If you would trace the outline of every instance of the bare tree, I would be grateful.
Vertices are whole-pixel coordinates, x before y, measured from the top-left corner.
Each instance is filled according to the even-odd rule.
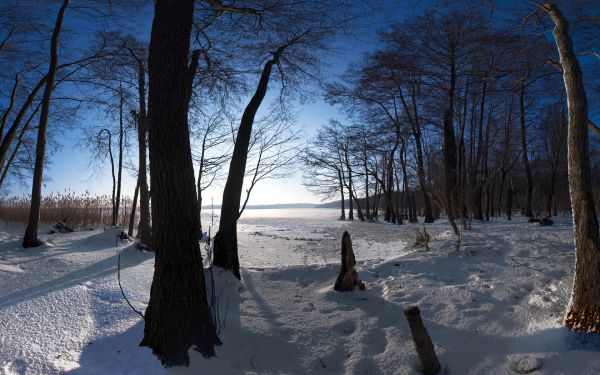
[[[46,150],[46,134],[51,97],[54,86],[54,80],[58,63],[58,41],[64,17],[65,12],[69,4],[69,0],[64,0],[59,10],[54,29],[52,34],[50,52],[50,61],[41,109],[36,148],[36,159],[34,172],[34,176],[32,184],[31,205],[28,223],[24,236],[23,243],[23,247],[27,248],[42,245],[37,236],[40,211],[42,176],[45,162]]]
[[[550,168],[549,179],[546,192],[546,210],[548,216],[553,216],[553,206],[556,213],[556,207],[554,200],[558,174],[562,164],[561,160],[565,150],[563,145],[567,130],[567,120],[563,100],[548,107],[548,116],[542,124],[544,128],[542,130],[545,156]]]
[[[274,52],[272,58],[265,63],[256,91],[244,111],[237,134],[227,180],[224,188],[219,229],[214,239],[214,255],[213,264],[220,267],[231,270],[236,277],[240,279],[237,239],[237,222],[239,214],[241,194],[246,168],[247,155],[255,116],[265,96],[270,78],[273,65],[278,64],[282,54],[289,45],[284,45]]]
[[[199,149],[194,156],[194,160],[198,165],[198,172],[196,185],[198,206],[200,225],[200,235],[202,235],[201,215],[203,198],[203,192],[223,177],[223,173],[222,169],[228,160],[229,154],[229,150],[226,146],[228,138],[228,133],[224,121],[223,116],[219,110],[216,114],[208,115],[201,114],[193,117],[195,121],[199,123],[193,135],[200,143]]]
[[[300,160],[304,164],[305,168],[303,184],[308,190],[328,200],[340,194],[341,212],[340,219],[345,221],[346,215],[345,208],[343,168],[344,162],[340,158],[340,136],[339,132],[340,128],[330,125],[321,128],[300,155]]]
[[[292,86],[296,88],[303,86],[299,78],[315,79],[319,70],[319,54],[327,48],[327,43],[336,32],[344,27],[348,20],[353,18],[353,12],[348,13],[344,11],[351,9],[346,2],[333,2],[325,1],[315,2],[306,0],[292,5],[279,3],[270,11],[261,11],[249,12],[246,8],[242,11],[259,18],[259,35],[264,35],[264,40],[259,38],[254,42],[248,40],[252,52],[264,59],[265,47],[271,56],[263,65],[256,88],[242,115],[235,142],[227,179],[223,193],[219,230],[215,237],[213,264],[232,271],[236,277],[240,279],[237,237],[237,221],[239,213],[248,152],[255,117],[265,96],[274,70],[277,78],[281,79],[282,99]],[[251,32],[256,36],[256,29]]]
[[[138,190],[140,210],[137,236],[143,244],[151,248],[150,227],[150,198],[147,177],[147,131],[146,86],[147,45],[130,35],[124,35],[119,32],[99,32],[97,43],[107,45],[102,57],[91,66],[91,73],[87,78],[87,83],[94,88],[88,95],[91,102],[99,102],[98,95],[102,96],[108,94],[109,98],[104,98],[104,102],[110,102],[116,94],[122,93],[127,99],[126,106],[133,109],[126,111],[132,118],[137,131],[137,177],[136,190]],[[132,212],[136,210],[137,198],[132,208]],[[137,103],[133,102],[137,95]]]
[[[299,154],[299,147],[298,142],[299,136],[299,132],[292,129],[293,123],[277,117],[273,118],[265,118],[258,122],[249,149],[249,164],[253,166],[248,171],[246,175],[250,179],[245,190],[246,194],[240,209],[238,219],[242,215],[250,198],[251,193],[258,182],[268,179],[277,179],[289,177],[294,172],[290,169]]]

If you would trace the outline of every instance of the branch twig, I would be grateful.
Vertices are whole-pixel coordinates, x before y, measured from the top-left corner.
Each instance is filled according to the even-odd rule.
[[[118,257],[118,284],[122,295],[125,300],[131,309],[135,312],[143,318],[141,319],[145,319],[145,315],[141,312],[139,310],[135,309],[126,296],[123,289],[121,284],[120,271],[121,270],[120,259],[121,254],[119,252]]]

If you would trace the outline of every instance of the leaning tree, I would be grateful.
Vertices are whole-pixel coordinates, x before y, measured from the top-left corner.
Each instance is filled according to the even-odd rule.
[[[240,278],[237,236],[237,227],[250,141],[252,137],[254,120],[273,80],[279,80],[281,89],[280,99],[285,100],[287,94],[293,93],[293,89],[300,89],[308,80],[313,80],[319,76],[322,54],[327,51],[333,36],[343,29],[347,29],[350,22],[355,19],[359,7],[352,7],[349,1],[324,1],[304,0],[288,4],[277,1],[266,1],[260,9],[246,8],[237,8],[239,12],[247,14],[257,20],[250,29],[245,29],[242,35],[246,50],[259,61],[263,61],[255,90],[243,112],[237,132],[226,183],[224,187],[219,228],[214,240],[214,253],[213,264],[232,271],[236,278]]]

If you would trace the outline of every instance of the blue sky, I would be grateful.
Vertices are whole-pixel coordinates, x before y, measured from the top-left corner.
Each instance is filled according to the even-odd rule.
[[[61,145],[61,149],[49,157],[49,162],[45,174],[48,178],[43,193],[62,192],[68,189],[77,193],[88,191],[93,194],[110,194],[112,181],[108,161],[102,171],[91,178],[92,174],[88,169],[89,154],[80,146],[82,132],[77,126],[73,131],[64,133],[56,137]],[[343,72],[350,63],[359,61],[364,52],[375,49],[376,34],[390,19],[399,20],[412,14],[419,13],[426,7],[431,7],[431,2],[407,0],[397,2],[401,6],[392,7],[388,12],[372,19],[363,21],[364,27],[358,40],[341,39],[337,44],[338,54],[326,57],[326,61],[330,66],[327,76],[334,76]],[[321,199],[307,191],[302,184],[302,175],[300,167],[297,173],[285,179],[261,181],[254,189],[249,204],[300,203],[318,203]],[[331,117],[344,121],[344,117],[337,109],[325,103],[322,98],[316,97],[313,103],[297,106],[298,113],[297,126],[304,129],[303,139],[309,139],[319,126],[328,122]],[[65,39],[86,41],[101,26],[82,17],[72,10],[66,13],[64,35]],[[138,35],[147,35],[149,39],[152,11],[149,6],[147,11],[139,13],[125,24]],[[220,204],[222,183],[204,193],[205,202],[209,203],[213,199],[215,204]],[[124,195],[132,196],[135,186],[135,179],[125,172],[122,191]],[[92,126],[100,128],[104,125],[102,119],[96,116],[90,116],[81,120],[79,126]],[[501,3],[510,6],[518,4],[521,9],[529,7],[522,1],[510,1]],[[14,188],[12,194],[29,194],[29,188]],[[263,108],[268,107],[269,103],[265,101]],[[244,104],[248,99],[241,99]]]
[[[82,137],[82,129],[76,126],[75,130],[62,133],[56,138],[61,147],[57,152],[49,156],[45,174],[47,180],[42,191],[44,195],[54,192],[58,193],[69,190],[79,194],[88,191],[92,194],[110,194],[112,183],[109,160],[100,172],[93,174],[89,167],[89,154],[81,147]],[[349,63],[358,61],[363,53],[373,48],[373,42],[376,38],[377,30],[390,18],[400,19],[406,12],[401,7],[396,7],[377,19],[364,20],[364,31],[358,39],[351,42],[341,39],[337,44],[337,54],[325,57],[330,68],[327,76],[339,74],[345,70]],[[302,173],[300,168],[295,168],[296,173],[284,179],[270,179],[259,182],[253,190],[249,204],[306,203],[319,203],[321,199],[306,190],[302,184]],[[311,103],[297,106],[297,126],[303,130],[303,139],[308,139],[314,134],[317,128],[332,118],[344,119],[338,111],[318,97]],[[67,11],[65,19],[63,37],[72,40],[87,40],[86,35],[92,35],[100,26],[79,17],[72,11]],[[151,24],[151,9],[137,18],[131,26],[137,32],[149,36]],[[215,204],[220,204],[223,182],[209,189],[204,195],[204,202],[209,203],[213,199]],[[124,171],[122,190],[124,195],[132,196],[135,188],[135,178]],[[84,121],[87,127],[93,126],[99,129],[105,126],[101,118],[89,116],[80,121],[82,127]],[[30,189],[14,186],[12,194],[28,194]],[[266,99],[261,108],[267,108],[269,104]],[[271,87],[271,92],[277,88]],[[242,99],[242,104],[248,100]]]

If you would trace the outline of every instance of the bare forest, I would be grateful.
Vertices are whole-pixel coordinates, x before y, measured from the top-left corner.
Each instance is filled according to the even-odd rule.
[[[541,2],[530,0],[457,1],[235,0],[92,0],[6,1],[0,7],[0,374],[255,373],[491,374],[500,373],[578,374],[598,372],[600,344],[600,80],[600,1],[588,0]],[[52,322],[38,312],[58,313]]]

